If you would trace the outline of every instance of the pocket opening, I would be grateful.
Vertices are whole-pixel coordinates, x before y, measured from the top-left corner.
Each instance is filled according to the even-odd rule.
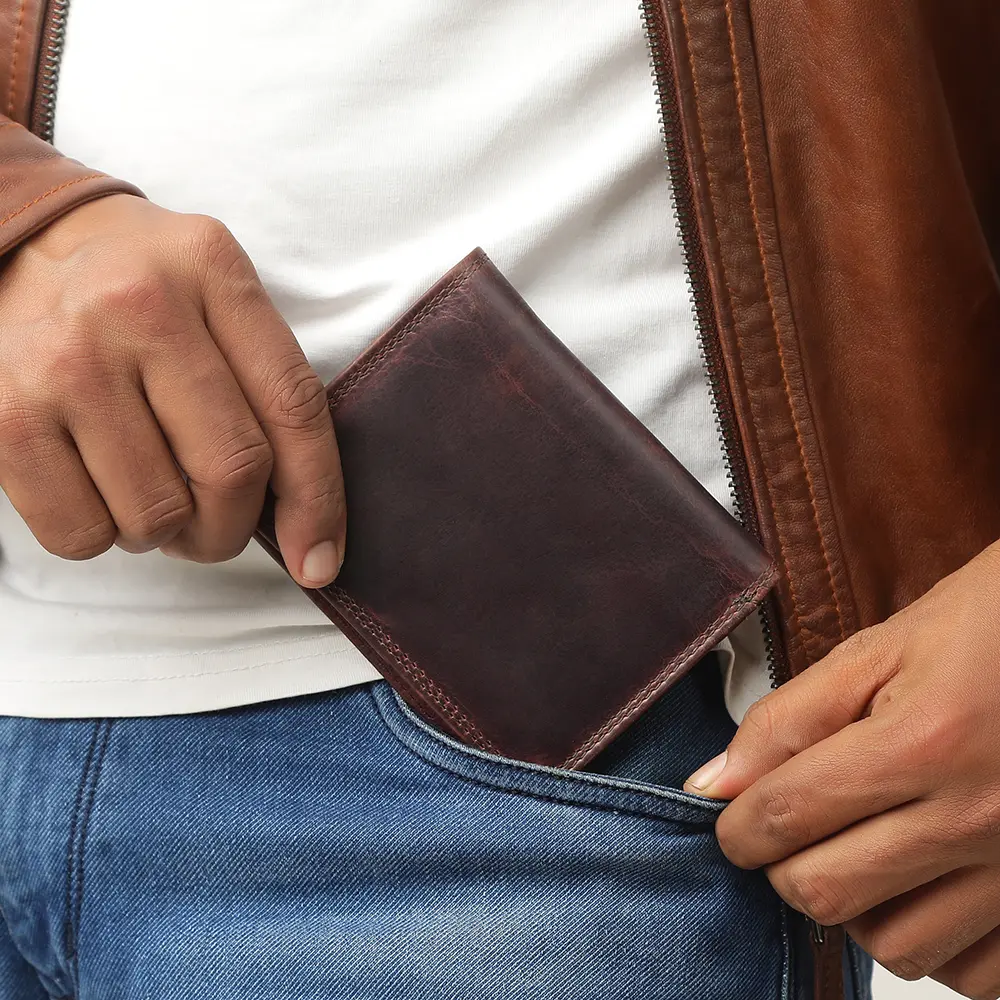
[[[712,826],[726,803],[685,792],[678,789],[590,771],[572,771],[509,759],[465,745],[431,726],[413,712],[388,684],[383,682],[371,685],[371,695],[383,722],[400,743],[428,763],[447,771],[456,777],[507,792],[523,794],[567,804],[608,810],[701,827]]]

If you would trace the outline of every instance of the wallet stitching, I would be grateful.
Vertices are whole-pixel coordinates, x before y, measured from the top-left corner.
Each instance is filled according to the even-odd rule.
[[[420,326],[441,303],[474,275],[483,266],[483,258],[478,258],[465,270],[457,275],[436,295],[421,307],[415,315],[370,358],[336,387],[328,402],[332,406],[338,402],[361,381],[377,371],[392,352],[398,348],[404,340]]]
[[[643,703],[659,687],[669,680],[688,660],[691,655],[704,640],[717,631],[724,628],[743,611],[744,607],[773,576],[773,568],[769,565],[754,582],[747,587],[728,607],[725,611],[680,652],[673,657],[656,676],[631,698],[612,718],[608,720],[579,747],[563,766],[571,770],[585,759],[592,748],[602,740]]]
[[[459,731],[481,749],[496,752],[495,748],[451,697],[425,673],[391,637],[387,629],[365,608],[338,586],[330,589],[347,611],[352,613],[360,627],[378,643],[393,661],[426,697],[430,698]],[[341,383],[329,397],[328,403],[331,407],[340,401],[363,380],[374,374],[382,367],[389,356],[450,296],[469,280],[484,264],[483,258],[479,257],[455,277],[412,316],[410,320],[371,357]]]
[[[423,693],[431,699],[462,733],[481,749],[496,752],[494,745],[488,740],[463,711],[405,652],[391,637],[387,629],[364,607],[338,587],[333,587],[333,594],[358,621]]]
[[[496,749],[474,724],[467,715],[405,652],[391,637],[387,629],[363,606],[338,587],[331,587],[331,592],[364,630],[376,641],[425,696],[429,697],[462,733],[482,750],[497,753]],[[657,676],[632,697],[628,703],[586,740],[568,760],[565,766],[571,769],[588,755],[590,749],[611,732],[660,686],[682,667],[695,649],[712,633],[725,626],[736,617],[753,594],[760,589],[773,572],[770,565],[729,607],[694,640],[666,664]],[[378,371],[389,357],[433,312],[438,306],[471,278],[482,267],[483,259],[479,258],[444,287],[371,357],[341,383],[328,398],[331,407],[342,400],[358,383]]]

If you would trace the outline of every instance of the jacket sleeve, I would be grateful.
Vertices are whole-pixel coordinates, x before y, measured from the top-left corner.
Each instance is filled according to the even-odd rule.
[[[103,196],[116,193],[143,194],[132,185],[86,167],[77,161],[64,156],[50,145],[7,117],[0,115],[0,255],[6,254],[40,229],[77,206]]]

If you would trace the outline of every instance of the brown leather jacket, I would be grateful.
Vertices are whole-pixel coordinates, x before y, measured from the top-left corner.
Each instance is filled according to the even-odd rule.
[[[813,663],[844,638],[903,607],[1000,536],[1000,280],[1000,4],[995,0],[643,0],[680,226],[725,442],[743,513],[777,561],[782,577],[769,614],[778,678]],[[67,0],[0,0],[0,252],[6,252],[49,221],[86,200],[131,187],[62,157],[49,146]],[[831,996],[838,991],[836,961],[820,972]]]

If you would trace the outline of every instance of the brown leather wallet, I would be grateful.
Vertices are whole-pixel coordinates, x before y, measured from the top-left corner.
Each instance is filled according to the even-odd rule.
[[[541,322],[480,249],[456,266],[327,388],[341,453],[348,508],[347,555],[340,577],[330,588],[305,591],[422,717],[483,751],[546,765],[581,768],[754,608],[775,581],[774,567],[762,549]],[[266,507],[256,537],[279,562],[270,507]]]

